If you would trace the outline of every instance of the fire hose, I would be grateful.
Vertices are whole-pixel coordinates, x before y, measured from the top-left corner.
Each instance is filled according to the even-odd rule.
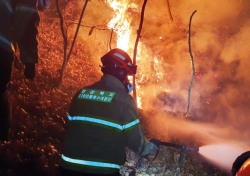
[[[199,153],[197,152],[199,152],[199,148],[197,147],[192,147],[184,145],[172,143],[167,142],[163,142],[155,140],[151,140],[152,144],[153,143],[159,147],[161,145],[169,147],[171,147],[179,149],[180,151],[179,163],[181,164],[184,157],[185,152]]]
[[[192,147],[184,145],[178,144],[167,142],[163,142],[158,140],[152,139],[149,141],[151,142],[157,146],[158,148],[158,150],[161,145],[163,145],[164,146],[176,148],[176,149],[180,150],[179,164],[181,164],[183,160],[185,152],[197,153],[199,152],[199,148],[197,147]],[[136,168],[140,167],[142,160],[143,157],[141,157],[137,163],[135,168]],[[152,161],[157,157],[159,149],[156,154],[152,160],[150,161]]]
[[[158,148],[158,150],[154,157],[151,161],[152,161],[157,157],[159,150],[159,148],[161,145],[169,147],[173,147],[179,149],[180,151],[179,164],[182,164],[182,161],[184,157],[184,152],[189,152],[196,153],[200,150],[199,149],[198,147],[191,147],[183,145],[167,142],[164,142],[157,140],[153,139],[149,141],[151,142],[157,146]],[[129,173],[129,176],[135,176],[136,174],[136,168],[137,170],[140,166],[141,168],[142,161],[144,157],[142,155],[137,162],[135,167],[132,172]]]

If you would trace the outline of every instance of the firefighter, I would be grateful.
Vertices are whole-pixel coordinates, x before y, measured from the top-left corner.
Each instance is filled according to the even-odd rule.
[[[24,74],[27,79],[33,79],[35,76],[36,68],[35,66],[38,62],[38,42],[37,38],[38,32],[38,27],[40,20],[38,10],[42,10],[49,7],[49,1],[47,0],[15,0],[15,8],[14,29],[15,37],[20,53],[20,59],[21,61],[24,65]]]
[[[68,118],[60,166],[61,166],[62,175],[99,175],[119,175],[119,168],[125,163],[126,157],[125,147],[127,147],[139,154],[146,157],[151,157],[155,155],[158,149],[156,145],[148,141],[143,135],[137,113],[136,105],[131,95],[129,94],[132,89],[132,85],[128,82],[128,75],[136,75],[136,66],[132,64],[131,59],[127,53],[117,48],[110,51],[101,58],[102,65],[100,70],[104,73],[99,81],[93,84],[83,88],[76,93],[72,100],[67,117]]]
[[[237,157],[233,164],[232,169],[232,176],[250,176],[250,151],[247,151],[241,154],[241,155]]]
[[[11,118],[11,105],[10,98],[9,94],[7,90],[7,86],[11,78],[11,73],[12,65],[14,58],[14,49],[12,39],[13,39],[12,32],[13,27],[12,23],[13,15],[12,1],[10,0],[0,0],[0,140],[7,140],[9,135],[10,124]]]

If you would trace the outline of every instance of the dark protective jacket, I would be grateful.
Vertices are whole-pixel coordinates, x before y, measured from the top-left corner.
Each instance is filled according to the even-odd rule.
[[[124,164],[126,159],[125,146],[131,149],[135,152],[142,152],[145,143],[145,139],[142,133],[137,114],[137,109],[134,101],[131,95],[128,94],[124,86],[116,77],[107,74],[102,77],[100,81],[80,90],[73,98],[69,110],[66,134],[62,153],[61,166],[67,169],[87,173],[111,174],[121,168],[119,167]]]
[[[1,47],[10,52],[13,52],[14,50],[14,48],[12,44],[12,39],[13,39],[12,35],[13,35],[12,31],[13,14],[12,1],[10,0],[0,0],[0,47]]]

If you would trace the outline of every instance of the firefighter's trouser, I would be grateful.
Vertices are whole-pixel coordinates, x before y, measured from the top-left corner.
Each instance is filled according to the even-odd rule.
[[[39,22],[40,20],[38,12],[34,9],[30,9],[25,7],[20,6],[22,7],[16,7],[15,13],[14,24],[14,32],[18,47],[20,51],[20,57],[21,61],[25,64],[30,63],[38,63],[38,40],[37,42],[38,28]]]

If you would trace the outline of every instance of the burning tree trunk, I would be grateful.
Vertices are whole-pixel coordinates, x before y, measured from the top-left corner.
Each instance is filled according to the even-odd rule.
[[[147,2],[147,0],[144,0],[144,2],[142,8],[140,22],[139,28],[137,32],[137,36],[134,48],[133,59],[133,64],[136,65],[136,59],[137,49],[139,41],[142,28],[144,19],[144,14]],[[133,84],[134,86],[133,91],[133,95],[137,106],[137,100],[136,89],[135,78],[135,74],[133,77]]]

